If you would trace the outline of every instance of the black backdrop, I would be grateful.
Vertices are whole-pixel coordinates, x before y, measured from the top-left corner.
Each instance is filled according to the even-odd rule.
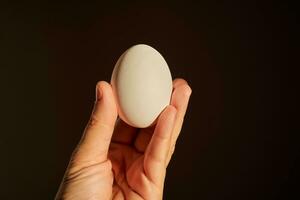
[[[295,8],[288,5],[265,1],[231,2],[212,1],[186,2],[174,1],[156,2],[122,1],[109,3],[99,2],[62,1],[40,2],[27,1],[22,3],[13,3],[0,5],[1,105],[0,172],[1,178],[0,199],[53,199],[62,177],[70,155],[81,135],[90,113],[94,99],[94,88],[97,81],[102,80],[109,81],[114,64],[123,51],[132,45],[140,43],[148,44],[160,51],[167,61],[174,77],[183,77],[190,83],[193,92],[185,123],[172,161],[168,169],[164,199],[197,199],[206,200],[217,199],[288,199],[291,192],[297,193],[297,186],[290,184],[297,172],[295,160],[298,154],[296,146],[293,150],[293,154],[289,156],[288,128],[283,128],[284,114],[282,104],[282,95],[283,69],[289,65],[287,58],[290,27],[295,16]]]

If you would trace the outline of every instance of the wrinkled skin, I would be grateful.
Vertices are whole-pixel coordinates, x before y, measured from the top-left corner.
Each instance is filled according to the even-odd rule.
[[[173,89],[171,103],[160,115],[155,125],[144,129],[137,129],[126,124],[118,118],[117,108],[110,84],[101,81],[97,84],[96,91],[96,100],[93,112],[80,142],[74,152],[56,197],[56,199],[77,200],[112,200],[110,199],[119,200],[123,199],[136,200],[161,200],[163,196],[163,190],[166,173],[166,169],[174,152],[176,141],[179,135],[187,108],[191,90],[186,81],[182,79],[175,79],[173,82]]]

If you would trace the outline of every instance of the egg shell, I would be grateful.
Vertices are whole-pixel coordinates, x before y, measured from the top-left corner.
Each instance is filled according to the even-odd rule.
[[[154,124],[157,118],[164,109],[170,102],[172,91],[172,77],[168,65],[160,53],[150,46],[143,44],[139,44],[134,46],[133,46],[124,52],[120,57],[115,65],[112,75],[111,84],[116,101],[120,118],[128,124],[134,127],[140,128],[144,128]]]

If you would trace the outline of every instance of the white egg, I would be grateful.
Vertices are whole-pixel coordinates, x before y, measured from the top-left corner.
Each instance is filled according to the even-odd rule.
[[[160,53],[150,46],[143,44],[138,44],[130,48],[123,53],[118,60],[114,68],[111,80],[113,91],[116,99],[120,118],[128,124],[138,128],[144,128],[153,124],[164,109],[170,102],[172,91],[172,77],[168,65]]]

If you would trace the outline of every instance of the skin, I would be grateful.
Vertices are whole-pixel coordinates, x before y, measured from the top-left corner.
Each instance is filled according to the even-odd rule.
[[[124,199],[135,200],[161,200],[163,197],[164,182],[166,174],[166,169],[174,152],[177,139],[181,129],[191,93],[191,89],[185,80],[176,78],[173,82],[173,91],[170,105],[166,107],[159,117],[156,124],[150,127],[143,129],[139,129],[129,126],[119,119],[116,104],[110,83],[102,81],[98,82],[96,88],[96,99],[93,111],[80,142],[74,151],[62,182],[55,199],[74,200],[120,200]]]

